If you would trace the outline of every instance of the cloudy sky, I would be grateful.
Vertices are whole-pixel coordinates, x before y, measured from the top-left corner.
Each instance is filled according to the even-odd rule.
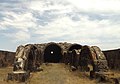
[[[0,0],[0,49],[2,50],[6,50],[15,51],[17,46],[22,44],[33,43],[37,43],[56,42],[65,42],[78,43],[84,45],[94,45],[98,46],[103,50],[113,49],[120,48],[120,0]]]

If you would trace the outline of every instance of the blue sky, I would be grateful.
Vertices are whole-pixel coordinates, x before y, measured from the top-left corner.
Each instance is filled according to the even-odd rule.
[[[0,0],[0,49],[2,50],[6,50],[15,51],[18,45],[24,45],[30,43],[37,43],[56,42],[65,42],[78,43],[84,45],[90,45],[90,46],[94,45],[99,46],[102,50],[106,50],[120,48],[120,0]]]

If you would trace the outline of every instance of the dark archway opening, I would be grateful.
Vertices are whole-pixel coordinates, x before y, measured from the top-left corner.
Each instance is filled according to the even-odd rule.
[[[62,59],[62,52],[61,54],[62,49],[61,49],[59,45],[58,47],[58,45],[53,43],[53,44],[48,45],[45,49],[44,52],[44,62],[55,63],[59,63]]]
[[[68,50],[69,51],[73,51],[71,50],[77,49],[77,50],[82,48],[82,46],[78,44],[74,44],[70,46]]]

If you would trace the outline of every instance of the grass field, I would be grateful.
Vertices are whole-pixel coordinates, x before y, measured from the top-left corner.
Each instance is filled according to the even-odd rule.
[[[12,72],[12,67],[2,68],[0,70],[0,84],[98,84],[96,80],[93,80],[89,79],[89,74],[88,72],[84,72],[76,71],[74,72],[70,71],[69,67],[61,63],[61,64],[59,63],[58,65],[57,63],[55,64],[52,63],[47,65],[43,64],[41,67],[43,68],[43,71],[39,72],[37,72],[31,73],[30,78],[25,82],[27,83],[20,83],[13,81],[6,82],[5,80],[7,76],[8,71],[9,72]],[[118,71],[114,72],[117,74],[114,76],[117,76],[115,77],[120,76],[120,72]]]
[[[70,67],[68,67],[63,64],[50,64],[46,66],[46,65],[41,66],[43,67],[43,72],[38,72],[33,74],[33,76],[30,81],[31,81],[30,84],[34,83],[37,84],[40,82],[40,84],[91,84],[89,83],[94,84],[94,81],[92,81],[84,74],[86,73],[78,73],[77,71],[75,72],[70,71],[69,68]]]

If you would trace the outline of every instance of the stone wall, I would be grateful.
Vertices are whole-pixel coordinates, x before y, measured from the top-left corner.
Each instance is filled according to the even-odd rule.
[[[55,44],[59,45],[62,49],[63,51],[67,51],[71,44],[72,45],[74,44],[70,43],[66,43],[68,42],[61,43],[63,42],[59,43],[50,42],[50,43],[37,44],[32,44],[38,47],[40,49],[41,49],[42,52],[44,52],[44,50],[47,46],[51,44]]]
[[[111,50],[103,51],[103,52],[105,55],[108,62],[108,65],[110,69],[114,69],[118,70],[116,69],[120,70],[120,49],[115,49],[117,50]],[[1,51],[0,52],[0,67],[2,67],[11,66],[13,63],[14,62],[15,52]],[[73,45],[73,44],[65,42],[66,43],[55,43],[58,45],[62,48],[63,51],[67,51],[70,46]],[[47,45],[52,44],[52,41],[51,43],[37,44],[33,44],[38,48],[39,48],[42,54],[44,53],[44,49],[45,49]]]
[[[3,67],[12,66],[13,62],[14,62],[15,52],[2,51],[0,49],[0,68]]]
[[[120,49],[115,49],[117,50],[113,50],[103,51],[103,52],[105,55],[108,61],[108,65],[110,69],[120,70]]]

